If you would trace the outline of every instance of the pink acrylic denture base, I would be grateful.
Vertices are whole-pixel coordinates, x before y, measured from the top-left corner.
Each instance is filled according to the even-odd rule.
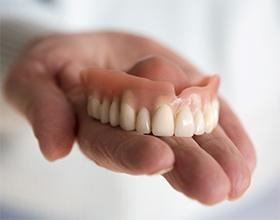
[[[176,95],[174,86],[172,83],[164,81],[155,81],[126,73],[121,71],[111,70],[107,70],[96,68],[90,68],[81,72],[81,79],[88,97],[93,95],[102,100],[105,96],[111,100],[115,97],[121,98],[123,93],[126,91],[130,91],[135,96],[129,103],[137,112],[140,108],[145,107],[152,113],[154,113],[158,106],[162,104],[168,104],[172,109],[175,114],[187,105],[193,112],[203,108],[207,103],[211,103],[212,101],[217,99],[217,92],[219,85],[219,78],[217,75],[204,77],[196,86],[187,87],[181,91]]]

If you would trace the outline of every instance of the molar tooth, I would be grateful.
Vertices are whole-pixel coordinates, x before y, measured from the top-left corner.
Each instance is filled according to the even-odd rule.
[[[100,107],[100,119],[101,123],[105,123],[104,124],[109,122],[109,111],[110,103],[109,99],[105,97],[103,100],[103,101]]]
[[[214,108],[219,109],[219,102],[217,98],[216,98],[212,100],[212,104]]]
[[[87,107],[87,111],[88,115],[93,117],[92,109],[91,102],[91,100],[94,98],[91,96],[88,97]]]
[[[213,116],[214,120],[213,118],[213,128],[215,128],[217,126],[219,118],[219,103],[218,99],[214,99],[212,102]]]
[[[115,97],[113,100],[113,101],[110,107],[109,114],[109,118],[110,124],[114,127],[119,125],[119,113],[120,115],[119,106],[119,102],[117,98]]]
[[[204,133],[205,126],[203,114],[202,114],[201,110],[199,110],[194,114],[195,130],[194,134],[196,135],[200,135]]]
[[[165,105],[161,105],[156,111],[152,118],[152,133],[157,136],[172,136],[174,132],[174,118],[173,113],[171,109],[168,105],[164,104]]]
[[[137,115],[136,122],[136,130],[141,133],[144,134],[149,134],[151,131],[151,127],[150,116],[149,112],[147,108],[143,107],[144,108],[141,108]]]
[[[190,109],[187,107],[185,107],[177,114],[175,122],[175,136],[180,137],[192,137],[195,130],[195,126],[192,113]]]
[[[93,96],[90,96],[88,99],[88,104],[87,111],[88,109],[88,114],[96,119],[100,119],[100,103],[99,99]]]
[[[214,123],[214,113],[212,105],[207,104],[205,107],[204,112],[204,117],[205,127],[205,131],[206,133],[210,133],[214,127],[215,126]]]
[[[129,91],[125,91],[123,94],[122,101],[120,107],[120,126],[125,130],[130,131],[135,129],[135,124],[136,114],[134,109],[130,103],[132,103],[134,99],[134,98],[133,94]]]

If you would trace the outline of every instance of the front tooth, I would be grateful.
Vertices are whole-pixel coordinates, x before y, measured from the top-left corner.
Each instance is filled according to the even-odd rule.
[[[182,137],[192,137],[195,130],[195,126],[192,113],[190,109],[187,107],[180,111],[176,117],[175,124],[175,136]]]
[[[100,119],[100,102],[98,98],[91,96],[90,96],[88,100],[88,114],[96,119]]]
[[[121,128],[122,128],[127,131],[130,131],[135,129],[135,110],[129,105],[125,103],[121,103],[120,123]]]
[[[196,135],[200,135],[204,133],[205,124],[204,122],[204,118],[202,113],[201,110],[199,110],[195,113],[194,117],[194,121],[195,125],[195,128],[196,126],[194,134]]]
[[[129,91],[125,91],[123,95],[122,100],[120,107],[120,126],[125,130],[130,131],[135,129],[135,124],[136,114],[134,109],[132,106],[133,100],[134,102],[134,97],[132,93]],[[131,104],[131,105],[129,104],[130,102]]]
[[[213,115],[213,119],[214,117],[213,122],[213,128],[217,126],[219,118],[219,103],[217,99],[216,99],[212,101]]]
[[[110,102],[108,98],[104,98],[104,99],[100,107],[100,119],[101,123],[105,123],[104,124],[109,122],[109,112]]]
[[[141,108],[137,115],[136,122],[136,130],[139,132],[143,134],[149,134],[151,132],[151,128],[150,115],[148,110],[146,110],[148,109],[144,107],[142,108]]]
[[[173,113],[171,109],[168,105],[164,104],[165,105],[162,105],[158,108],[153,116],[152,121],[152,133],[157,136],[172,136],[174,132],[174,120]]]
[[[205,127],[205,131],[206,133],[210,133],[214,127],[215,126],[214,123],[214,113],[212,105],[207,104],[204,110],[204,117]]]
[[[111,125],[114,126],[114,127],[119,125],[119,103],[117,98],[115,97],[113,100],[113,101],[110,107],[109,114],[109,120]]]

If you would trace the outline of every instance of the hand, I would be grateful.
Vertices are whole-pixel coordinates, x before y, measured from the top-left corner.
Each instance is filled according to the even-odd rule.
[[[227,104],[221,99],[221,108],[219,125],[212,133],[188,138],[169,137],[159,138],[149,135],[140,135],[135,132],[128,132],[99,123],[87,116],[85,108],[85,99],[82,92],[79,73],[83,69],[90,66],[95,66],[103,68],[111,68],[125,71],[129,70],[138,59],[148,55],[154,55],[154,71],[160,71],[160,56],[167,58],[182,68],[187,75],[191,85],[201,78],[201,74],[193,66],[171,51],[151,40],[142,37],[121,33],[102,33],[96,33],[52,36],[36,40],[26,49],[11,69],[6,82],[5,91],[7,98],[18,110],[24,114],[32,126],[43,154],[48,160],[54,160],[64,157],[70,152],[76,137],[84,154],[99,165],[112,170],[132,174],[151,174],[171,170],[163,175],[175,189],[205,204],[213,204],[226,199],[235,199],[242,195],[250,183],[250,178],[256,164],[255,153],[251,142],[239,121]]]

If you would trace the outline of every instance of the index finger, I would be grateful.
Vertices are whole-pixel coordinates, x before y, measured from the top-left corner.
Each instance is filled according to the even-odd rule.
[[[137,175],[142,174],[160,174],[172,169],[174,161],[174,154],[168,145],[161,140],[153,136],[147,135],[142,135],[133,131],[125,131],[118,128],[114,128],[107,124],[102,124],[96,120],[87,115],[85,108],[85,104],[77,104],[79,121],[78,142],[83,153],[97,164],[101,166],[114,171]]]
[[[70,104],[63,93],[56,84],[53,75],[46,70],[40,62],[26,61],[15,66],[11,71],[5,83],[5,94],[9,102],[15,106],[29,121],[38,140],[43,155],[50,161],[62,158],[68,154],[71,150],[75,135],[75,117]]]

